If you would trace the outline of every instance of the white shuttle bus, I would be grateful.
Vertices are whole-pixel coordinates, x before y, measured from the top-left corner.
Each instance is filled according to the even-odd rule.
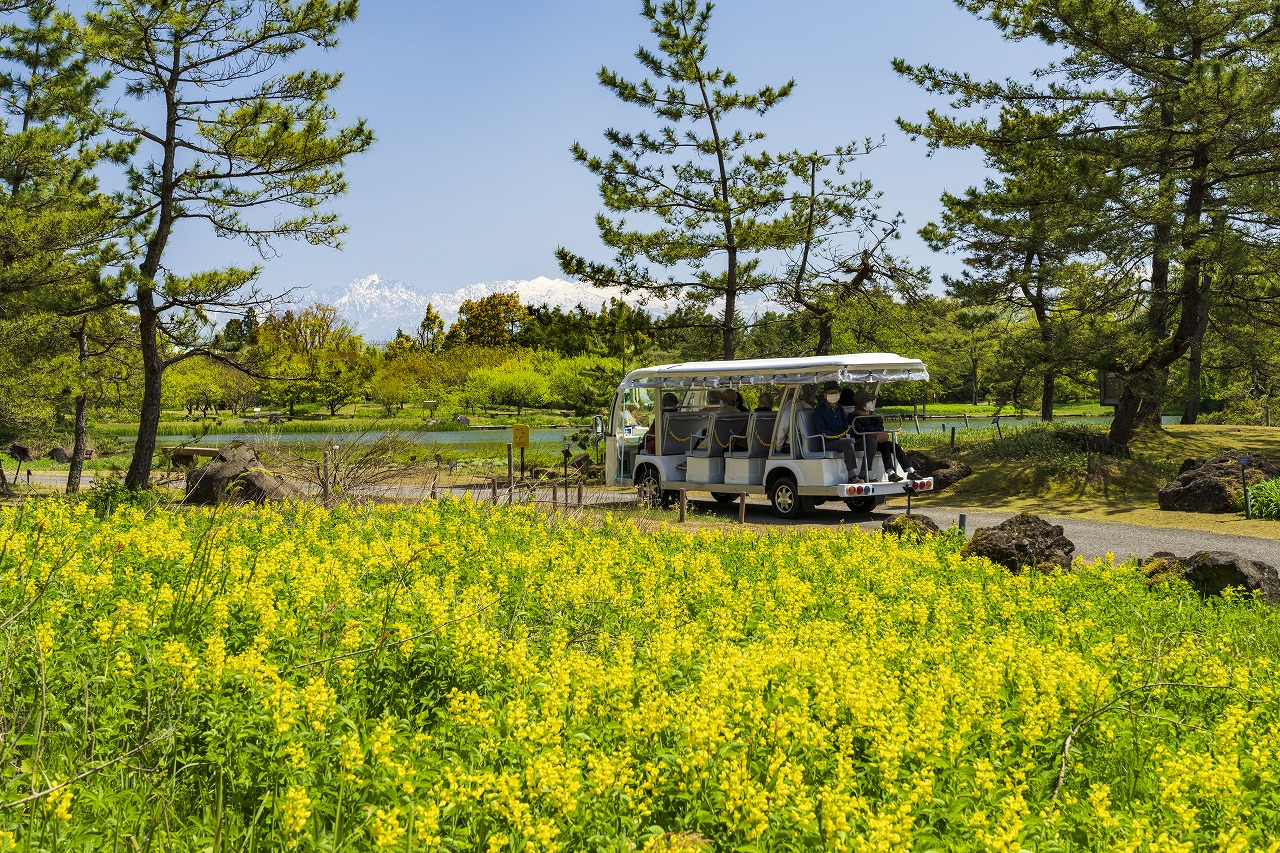
[[[927,369],[923,362],[883,352],[786,359],[763,359],[669,364],[629,372],[616,391],[606,434],[606,484],[637,486],[641,500],[652,505],[665,504],[681,490],[710,492],[718,501],[733,501],[740,495],[767,495],[777,517],[794,518],[827,500],[844,500],[854,512],[869,512],[889,497],[933,490],[932,478],[907,475],[895,457],[888,471],[879,453],[867,460],[862,439],[850,429],[838,435],[825,435],[814,428],[814,407],[820,404],[825,383],[839,384],[847,421],[856,401],[874,401],[881,383],[929,380]],[[855,439],[858,470],[871,473],[864,481],[846,469],[844,451],[828,447],[828,440]],[[752,403],[772,401],[773,405],[740,412],[732,400],[742,388],[751,388]],[[898,431],[886,430],[896,444]]]

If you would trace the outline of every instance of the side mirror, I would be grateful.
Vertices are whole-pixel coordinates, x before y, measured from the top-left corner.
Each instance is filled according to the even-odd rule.
[[[605,420],[603,416],[599,415],[594,415],[592,423],[592,430],[597,435],[603,435],[605,432]]]

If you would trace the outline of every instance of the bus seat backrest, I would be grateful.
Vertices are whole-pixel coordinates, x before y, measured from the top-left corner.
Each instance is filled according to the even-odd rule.
[[[749,416],[747,412],[740,414],[716,414],[713,418],[713,440],[708,444],[704,446],[710,456],[723,456],[730,445],[732,436],[744,434]]]
[[[664,419],[664,430],[662,449],[662,455],[685,455],[696,441],[700,432],[706,428],[708,418],[706,413],[690,412],[667,413]]]
[[[777,412],[754,412],[747,424],[747,444],[746,457],[755,458],[767,456],[773,440],[773,434],[777,416]]]

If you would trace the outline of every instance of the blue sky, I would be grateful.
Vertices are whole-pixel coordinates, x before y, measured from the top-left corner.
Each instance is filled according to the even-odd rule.
[[[345,117],[365,117],[379,138],[374,150],[349,162],[351,191],[336,204],[350,228],[343,251],[282,243],[279,257],[268,261],[261,283],[268,292],[296,286],[329,289],[370,274],[406,281],[426,291],[449,291],[478,282],[560,276],[552,254],[558,244],[600,261],[608,258],[596,236],[592,217],[601,208],[594,179],[567,154],[574,139],[602,154],[604,128],[638,129],[650,121],[642,110],[617,102],[595,79],[601,64],[639,78],[634,49],[653,44],[637,0],[364,0],[359,21],[345,31],[340,49],[312,59],[347,75],[334,101]],[[910,141],[893,123],[898,115],[919,119],[930,106],[944,106],[892,72],[892,57],[967,70],[980,77],[1019,76],[1048,59],[1044,46],[1003,42],[992,28],[944,0],[790,0],[722,0],[710,24],[711,60],[737,74],[744,88],[796,79],[796,93],[759,122],[771,149],[823,150],[866,137],[885,137],[885,146],[864,159],[862,173],[884,193],[883,206],[907,216],[907,234],[894,249],[937,273],[958,269],[957,259],[932,254],[914,232],[936,214],[942,189],[962,190],[982,175],[981,160],[970,154],[941,153],[929,159],[923,143]],[[247,250],[200,232],[194,222],[176,236],[170,267],[179,271],[254,259]]]

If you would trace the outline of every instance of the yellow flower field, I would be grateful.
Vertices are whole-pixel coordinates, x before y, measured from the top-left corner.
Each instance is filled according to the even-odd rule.
[[[120,511],[101,520],[84,504],[44,501],[0,511],[0,850],[335,850],[620,851],[643,850],[1280,850],[1280,615],[1249,598],[1203,601],[1181,584],[1149,590],[1131,566],[1080,566],[1072,574],[1012,576],[982,560],[960,558],[954,536],[907,543],[846,529],[753,535],[639,531],[628,521],[575,522],[528,510],[449,500],[411,508]]]

